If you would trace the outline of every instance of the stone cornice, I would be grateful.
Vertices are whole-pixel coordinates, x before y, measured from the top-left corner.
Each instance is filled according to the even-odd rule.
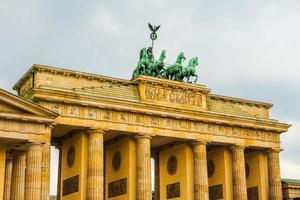
[[[6,113],[0,113],[0,117],[1,119],[12,120],[19,121],[30,122],[43,123],[50,124],[54,122],[54,119],[52,119],[36,116],[22,114]]]
[[[171,117],[179,119],[181,118],[191,120],[191,121],[196,120],[212,123],[219,124],[225,124],[233,126],[247,127],[255,129],[259,129],[270,130],[275,131],[280,133],[285,132],[290,126],[289,124],[281,123],[276,120],[257,118],[246,117],[217,113],[209,111],[196,111],[185,109],[181,109],[179,110],[175,108],[167,107],[157,105],[149,103],[144,103],[107,98],[99,98],[99,97],[86,94],[80,94],[81,98],[79,100],[77,95],[74,94],[70,91],[52,91],[48,88],[44,90],[41,88],[37,89],[34,89],[32,98],[38,100],[44,100],[50,102],[55,102],[85,106],[97,107],[130,112],[137,113],[144,113],[154,115],[162,116]]]
[[[240,98],[226,96],[214,94],[210,94],[207,96],[211,99],[226,101],[234,103],[242,104],[246,104],[250,106],[263,107],[269,109],[274,106],[273,105],[273,104],[257,101],[244,99]]]
[[[53,119],[58,116],[57,115],[57,114],[50,110],[44,108],[27,100],[28,99],[23,99],[23,98],[10,93],[4,90],[0,89],[0,100],[11,106],[25,111],[32,115],[37,117]]]
[[[79,78],[84,78],[92,80],[106,81],[110,82],[117,83],[124,85],[128,85],[133,83],[132,82],[128,80],[116,78],[105,76],[95,74],[91,73],[87,73],[78,71],[65,69],[54,67],[43,65],[38,64],[34,64],[17,82],[13,87],[14,90],[18,90],[23,83],[34,73],[38,71],[44,72],[48,72],[56,74],[61,74],[65,76],[73,76]]]

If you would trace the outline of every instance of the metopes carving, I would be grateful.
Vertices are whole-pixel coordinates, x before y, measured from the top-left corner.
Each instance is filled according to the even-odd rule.
[[[258,192],[258,188],[256,185],[255,187],[251,187],[247,188],[247,194],[248,200],[258,200],[259,198]]]
[[[209,199],[212,200],[216,200],[223,199],[223,185],[221,184],[217,185],[211,186],[209,188]]]
[[[61,195],[65,196],[79,191],[79,175],[72,177],[67,179],[63,181],[63,194]]]
[[[178,182],[176,183],[167,185],[166,187],[167,199],[175,198],[180,197],[180,182]]]
[[[108,184],[108,198],[120,196],[126,194],[127,194],[127,178],[125,178],[123,179],[117,181],[111,182]]]
[[[57,103],[49,103],[47,102],[44,106],[56,112],[59,110],[60,114],[63,116],[73,117],[85,119],[92,119],[97,120],[112,121],[120,123],[129,124],[140,126],[146,126],[167,129],[195,132],[208,133],[206,134],[219,135],[257,140],[275,142],[279,142],[279,134],[270,131],[249,129],[247,128],[233,126],[217,124],[201,122],[196,121],[192,122],[190,120],[169,118],[170,117],[163,117],[139,113],[135,113],[115,111],[96,108],[91,109],[91,108],[85,106],[61,104]],[[13,125],[11,126],[15,129],[19,127]],[[5,126],[0,124],[0,129]]]
[[[202,95],[189,92],[185,92],[173,90],[167,90],[169,89],[150,87],[146,87],[145,90],[145,98],[148,99],[154,100],[167,102],[171,103],[182,104],[186,104],[201,107],[202,105]]]

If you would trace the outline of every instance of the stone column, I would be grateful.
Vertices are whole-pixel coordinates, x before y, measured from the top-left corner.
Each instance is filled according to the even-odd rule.
[[[12,158],[8,158],[6,159],[5,170],[5,176],[4,189],[4,193],[3,200],[10,200],[11,181],[12,171],[12,167],[13,163]]]
[[[32,142],[28,144],[27,157],[26,169],[25,190],[25,200],[40,200],[41,198],[41,185],[42,165],[42,152],[43,148],[41,143],[33,142]]]
[[[233,183],[233,189],[234,199],[237,200],[247,200],[247,188],[246,181],[245,164],[244,149],[246,149],[242,146],[233,146],[232,149],[232,159]]]
[[[50,192],[50,166],[51,148],[50,150],[51,146],[50,143],[47,143],[43,145],[42,150],[42,157],[41,176],[41,200],[49,200]]]
[[[88,162],[87,183],[87,199],[90,200],[102,200],[104,199],[103,194],[103,172],[104,168],[103,155],[103,137],[104,131],[97,129],[90,129],[88,132],[89,136],[88,157]]]
[[[137,190],[136,196],[137,196],[136,200],[151,200],[152,198],[151,185],[151,150],[150,143],[151,137],[147,135],[140,135],[136,136],[137,157],[136,163],[137,161],[137,180],[136,184]]]
[[[193,144],[194,156],[194,200],[208,200],[209,198],[208,187],[208,183],[207,164],[206,145],[206,142],[202,142],[200,141]]]
[[[14,154],[13,161],[12,174],[11,185],[10,200],[24,200],[25,190],[25,178],[26,158],[26,154],[24,153],[19,152]]]
[[[61,190],[61,175],[62,159],[62,146],[60,143],[57,147],[56,145],[56,149],[60,150],[59,151],[58,172],[57,187],[57,200],[60,200]]]
[[[272,200],[282,200],[282,189],[281,184],[280,167],[280,163],[279,156],[280,150],[275,149],[271,149],[267,151],[268,169],[269,187],[269,199]]]
[[[159,152],[157,151],[155,151],[153,155],[154,161],[154,175],[155,173],[154,182],[154,186],[155,194],[154,192],[155,197],[154,200],[160,200],[160,179],[159,175],[160,171],[159,166]]]

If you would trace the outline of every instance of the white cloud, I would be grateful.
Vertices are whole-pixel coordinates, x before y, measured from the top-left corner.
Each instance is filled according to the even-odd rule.
[[[281,177],[283,178],[296,179],[300,179],[300,164],[295,164],[292,162],[285,161],[281,161]]]

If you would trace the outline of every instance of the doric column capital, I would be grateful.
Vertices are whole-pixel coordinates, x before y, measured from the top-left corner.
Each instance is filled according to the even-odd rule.
[[[194,145],[206,145],[210,143],[212,141],[204,140],[197,140],[193,141],[189,144]]]
[[[138,134],[133,137],[136,139],[141,139],[143,138],[147,139],[151,139],[152,138],[151,135],[147,134]]]
[[[233,150],[240,150],[238,149],[243,150],[246,148],[246,147],[242,145],[234,145],[230,146],[230,149]]]
[[[36,141],[31,141],[31,140],[26,143],[27,146],[36,145],[40,145],[41,146],[45,144],[44,142]]]
[[[277,148],[269,148],[265,151],[268,153],[280,153],[281,151],[281,149]]]
[[[105,134],[106,131],[102,129],[98,128],[89,128],[87,131],[88,134],[98,133]]]
[[[17,150],[12,150],[11,154],[13,157],[16,156],[22,155],[26,155],[26,152],[25,151]]]

